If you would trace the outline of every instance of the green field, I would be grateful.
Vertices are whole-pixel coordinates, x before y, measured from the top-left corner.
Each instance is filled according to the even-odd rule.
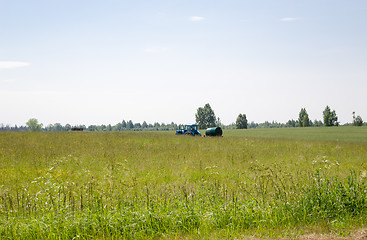
[[[338,142],[361,143],[367,143],[367,127],[358,127],[345,126],[341,127],[320,127],[298,128],[271,128],[273,129],[266,128],[254,129],[232,130],[225,130],[225,136],[251,137],[252,138],[275,138],[279,139],[300,140],[330,141]]]
[[[225,130],[222,138],[175,136],[173,132],[47,132],[33,133],[0,132],[0,239],[187,239],[237,239],[251,237],[267,238],[294,237],[311,233],[326,233],[338,236],[347,236],[356,229],[366,228],[367,219],[367,128],[355,127],[337,127],[333,128],[313,128]]]

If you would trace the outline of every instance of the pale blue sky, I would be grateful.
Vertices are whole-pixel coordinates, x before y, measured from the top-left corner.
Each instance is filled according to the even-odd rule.
[[[196,109],[208,102],[225,125],[234,122],[239,113],[246,113],[249,121],[261,122],[272,121],[285,122],[290,119],[297,119],[300,109],[305,107],[312,119],[322,119],[322,112],[327,104],[335,110],[341,123],[352,122],[352,111],[367,121],[366,94],[367,78],[367,0],[299,0],[182,1],[64,0],[0,0],[0,96],[1,106],[0,123],[24,125],[29,118],[34,117],[46,125],[50,123],[91,124],[116,124],[124,119],[133,121],[190,123],[194,122]]]

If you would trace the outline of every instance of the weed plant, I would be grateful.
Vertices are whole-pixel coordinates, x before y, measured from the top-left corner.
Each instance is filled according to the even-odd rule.
[[[310,231],[329,232],[345,236],[353,229],[366,225],[367,198],[366,143],[355,143],[330,141],[269,139],[234,136],[219,138],[184,137],[167,134],[125,132],[121,133],[70,132],[48,133],[0,133],[0,239],[132,239],[179,238],[186,236],[203,239],[220,238],[232,238],[246,236],[273,237],[296,236]]]

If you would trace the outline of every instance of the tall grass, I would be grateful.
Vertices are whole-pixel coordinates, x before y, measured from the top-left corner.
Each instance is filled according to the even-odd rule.
[[[232,237],[251,235],[271,237],[282,236],[295,236],[311,230],[344,234],[356,227],[364,226],[367,206],[366,165],[367,148],[365,143],[353,143],[260,139],[243,137],[205,138],[189,138],[165,134],[145,133],[0,133],[0,239],[68,239],[83,238],[120,239],[177,238],[188,236],[199,238]]]
[[[319,141],[333,141],[338,142],[361,143],[367,143],[367,127],[343,126],[337,127],[317,127],[295,128],[260,128],[254,129],[232,130],[225,130],[225,136],[235,136],[242,137],[280,139],[296,140]]]

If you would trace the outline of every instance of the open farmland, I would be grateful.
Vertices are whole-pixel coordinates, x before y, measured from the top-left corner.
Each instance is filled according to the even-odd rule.
[[[224,138],[208,138],[176,136],[171,132],[160,133],[152,132],[72,132],[22,133],[12,132],[0,133],[0,238],[5,239],[132,239],[161,238],[168,239],[195,238],[199,239],[244,238],[250,236],[262,238],[293,237],[313,233],[330,233],[337,236],[347,236],[355,229],[363,229],[367,224],[367,128],[334,128],[311,128],[234,130],[224,131]]]

